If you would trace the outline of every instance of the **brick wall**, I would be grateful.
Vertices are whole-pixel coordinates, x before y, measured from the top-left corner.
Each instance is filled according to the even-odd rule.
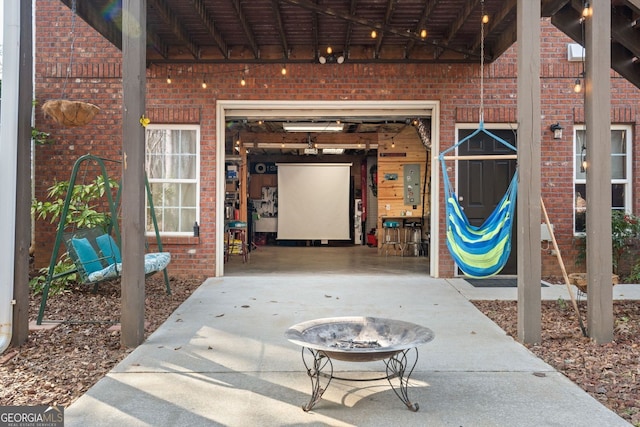
[[[216,124],[215,109],[217,100],[439,100],[441,111],[440,135],[442,148],[455,142],[455,122],[477,123],[480,100],[480,65],[372,64],[349,64],[347,60],[343,65],[287,64],[287,76],[281,76],[279,65],[207,65],[173,64],[170,71],[166,66],[150,64],[147,76],[147,113],[153,123],[199,123],[201,127],[201,223],[200,238],[165,240],[164,245],[174,256],[170,274],[201,277],[215,274],[215,214]],[[71,12],[59,0],[38,0],[36,14],[36,99],[40,102],[63,96],[95,103],[102,109],[90,125],[76,128],[62,128],[43,116],[37,108],[36,127],[50,133],[56,144],[36,147],[36,197],[43,198],[48,187],[58,180],[68,180],[71,165],[76,158],[88,152],[115,159],[121,158],[121,53],[79,19],[76,19],[73,64],[67,79],[71,41]],[[582,95],[573,93],[572,84],[581,70],[580,64],[566,62],[566,44],[570,41],[545,20],[543,27],[541,73],[542,95],[542,187],[543,197],[568,269],[574,270],[573,232],[572,145],[573,125],[583,121]],[[515,45],[498,60],[485,66],[485,122],[516,122],[516,110],[517,77]],[[634,141],[638,141],[637,113],[640,91],[612,71],[612,122],[633,124]],[[49,262],[54,226],[40,221],[36,225],[36,261],[41,265]],[[443,240],[439,247],[441,276],[453,275],[453,265]],[[543,275],[561,274],[555,257],[543,251]],[[558,121],[564,127],[563,140],[553,140],[549,125]],[[639,187],[638,148],[634,143],[634,189]],[[246,84],[243,88],[239,83],[241,72],[247,67]],[[207,77],[208,89],[201,88],[203,75]],[[174,81],[170,86],[165,82],[168,72]],[[635,201],[634,212],[640,212],[640,202]],[[121,171],[114,166],[112,173],[118,177]],[[197,256],[188,254],[190,249],[197,249]]]

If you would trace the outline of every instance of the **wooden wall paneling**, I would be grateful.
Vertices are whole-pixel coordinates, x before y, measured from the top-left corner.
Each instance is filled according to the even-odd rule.
[[[421,198],[424,198],[424,205],[425,209],[423,221],[423,229],[428,226],[428,221],[430,209],[429,202],[430,166],[425,165],[429,158],[427,150],[422,144],[416,130],[413,126],[407,126],[400,132],[396,134],[380,134],[378,144],[378,218],[377,222],[378,238],[378,247],[381,248],[383,239],[382,226],[383,217],[395,217],[420,218],[422,211],[422,201],[416,205],[404,205],[404,164],[420,164],[420,176]],[[397,175],[397,179],[388,179],[392,175]],[[425,173],[427,177],[426,184],[424,180]],[[424,184],[428,191],[422,188]],[[411,215],[406,215],[407,211]]]

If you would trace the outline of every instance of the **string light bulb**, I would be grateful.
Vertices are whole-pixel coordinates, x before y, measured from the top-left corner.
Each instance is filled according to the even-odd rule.
[[[485,14],[482,18],[482,22],[483,24],[487,24],[489,21],[489,15]]]
[[[420,32],[420,36],[423,40],[424,39],[427,37],[427,31],[426,29],[422,29]]]
[[[581,81],[580,79],[576,79],[574,84],[573,91],[576,93],[580,93],[582,90],[582,86]]]

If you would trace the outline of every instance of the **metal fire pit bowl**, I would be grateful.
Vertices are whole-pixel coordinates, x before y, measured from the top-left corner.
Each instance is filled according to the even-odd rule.
[[[417,346],[433,340],[434,334],[430,329],[408,322],[390,319],[370,317],[336,317],[318,319],[300,323],[289,328],[285,333],[285,337],[290,341],[302,347],[302,358],[312,383],[312,396],[310,402],[302,407],[307,412],[317,403],[333,378],[344,380],[351,379],[334,377],[332,359],[350,362],[366,362],[383,360],[386,366],[386,376],[379,378],[351,380],[356,381],[370,381],[387,379],[398,397],[413,411],[418,411],[418,405],[410,402],[408,396],[408,380],[417,362],[418,353]],[[407,371],[407,353],[413,349],[415,355],[411,367]],[[399,388],[394,387],[392,379],[399,378]],[[321,377],[328,378],[326,385],[321,387]],[[323,369],[328,369],[329,373],[323,372]]]

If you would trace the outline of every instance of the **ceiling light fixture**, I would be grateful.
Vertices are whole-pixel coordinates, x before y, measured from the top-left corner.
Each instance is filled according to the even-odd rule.
[[[340,123],[330,122],[308,123],[300,122],[291,122],[289,123],[283,123],[283,129],[288,132],[340,132],[344,129],[344,125]]]
[[[329,46],[327,49],[327,55],[325,56],[319,56],[318,60],[320,64],[333,63],[341,64],[344,62],[345,58],[343,54],[340,55],[333,53],[333,49]]]

